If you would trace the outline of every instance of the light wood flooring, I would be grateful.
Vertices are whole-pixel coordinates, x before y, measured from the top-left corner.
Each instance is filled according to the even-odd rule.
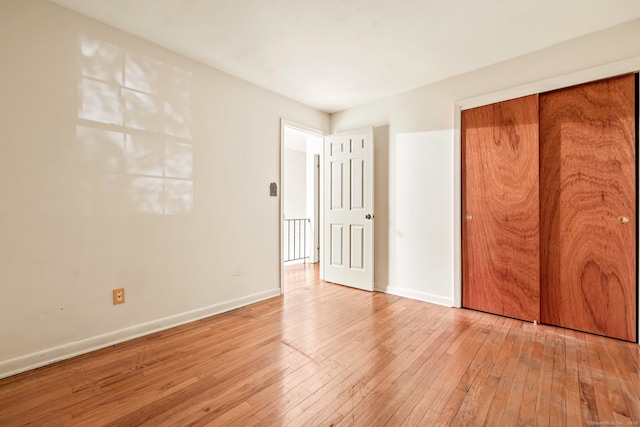
[[[639,345],[548,326],[528,323],[474,311],[447,308],[382,293],[369,293],[319,281],[314,265],[287,267],[285,295],[200,321],[181,326],[15,376],[0,380],[0,426],[30,425],[135,426],[142,425],[283,426],[377,426],[486,425],[491,426],[538,425],[542,426],[637,425],[640,420],[640,349]]]

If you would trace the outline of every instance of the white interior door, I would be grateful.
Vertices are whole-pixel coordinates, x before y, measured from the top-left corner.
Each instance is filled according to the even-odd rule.
[[[323,257],[324,280],[365,290],[373,291],[373,213],[373,127],[361,130],[325,137],[324,148],[324,242]]]

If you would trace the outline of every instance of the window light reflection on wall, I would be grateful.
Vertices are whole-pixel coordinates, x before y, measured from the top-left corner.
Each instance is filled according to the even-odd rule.
[[[113,214],[131,212],[165,215],[186,214],[193,208],[193,154],[190,105],[191,73],[151,57],[124,50],[113,44],[79,35],[79,57],[80,63],[77,138],[81,146],[80,157],[86,179],[83,185],[83,209]]]

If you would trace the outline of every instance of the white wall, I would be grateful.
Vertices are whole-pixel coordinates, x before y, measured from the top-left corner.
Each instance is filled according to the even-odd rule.
[[[307,187],[306,183],[307,175],[307,161],[305,152],[289,148],[285,148],[284,153],[284,176],[283,191],[285,196],[284,201],[284,219],[299,219],[307,217]]]
[[[309,262],[319,262],[319,252],[317,248],[320,243],[320,225],[319,218],[321,194],[319,186],[321,186],[320,171],[316,166],[315,161],[315,156],[319,155],[321,160],[323,148],[323,138],[318,136],[308,135],[306,138],[306,192],[307,196],[306,201],[306,217],[310,219],[310,231],[312,238],[308,242],[307,254],[309,254]],[[319,180],[317,189],[315,179]],[[318,207],[318,214],[315,212]]]
[[[280,117],[328,131],[329,116],[316,111],[45,1],[5,0],[0,3],[0,285],[2,293],[0,316],[0,376],[121,340],[279,294],[279,198],[269,196],[269,183],[280,179]],[[124,286],[127,303],[114,307],[111,302],[111,290]]]
[[[307,159],[306,152],[298,149],[285,148],[283,158],[284,166],[283,175],[284,219],[297,220],[308,218],[307,213],[307,199],[309,195],[307,185]],[[305,222],[295,221],[283,223],[283,255],[285,260],[296,259],[293,261],[287,261],[287,263],[302,263],[306,261],[303,258],[304,246],[299,246],[300,238],[305,232],[309,232],[309,224]],[[304,137],[303,135],[302,147],[304,148]],[[286,134],[284,138],[289,138]]]
[[[640,19],[576,39],[524,56],[391,97],[334,114],[331,123],[333,133],[370,125],[375,126],[376,160],[376,217],[375,280],[377,289],[451,306],[458,300],[460,241],[459,225],[460,207],[460,149],[456,133],[460,124],[456,122],[455,105],[457,101],[520,87],[556,77],[632,58],[634,63],[640,52]],[[388,246],[381,242],[381,238],[388,238]]]
[[[452,224],[453,214],[453,171],[450,163],[441,160],[453,158],[452,131],[433,131],[429,132],[396,134],[395,171],[393,191],[395,198],[394,204],[396,211],[394,226],[395,232],[390,238],[394,244],[395,262],[391,264],[390,274],[397,279],[388,285],[386,291],[403,296],[434,302],[449,306],[453,306],[453,261],[452,257],[454,240]],[[414,285],[427,285],[421,288]]]

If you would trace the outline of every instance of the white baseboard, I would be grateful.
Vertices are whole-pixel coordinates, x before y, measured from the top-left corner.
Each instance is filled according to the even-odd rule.
[[[404,288],[389,286],[383,287],[376,285],[375,290],[379,292],[389,293],[390,294],[431,303],[448,307],[453,307],[453,298],[449,298],[424,292],[422,292]]]
[[[202,308],[170,316],[141,324],[136,325],[78,341],[65,344],[3,361],[0,361],[0,378],[3,378],[70,358],[116,344],[177,326],[225,312],[280,295],[280,288],[266,291]]]

